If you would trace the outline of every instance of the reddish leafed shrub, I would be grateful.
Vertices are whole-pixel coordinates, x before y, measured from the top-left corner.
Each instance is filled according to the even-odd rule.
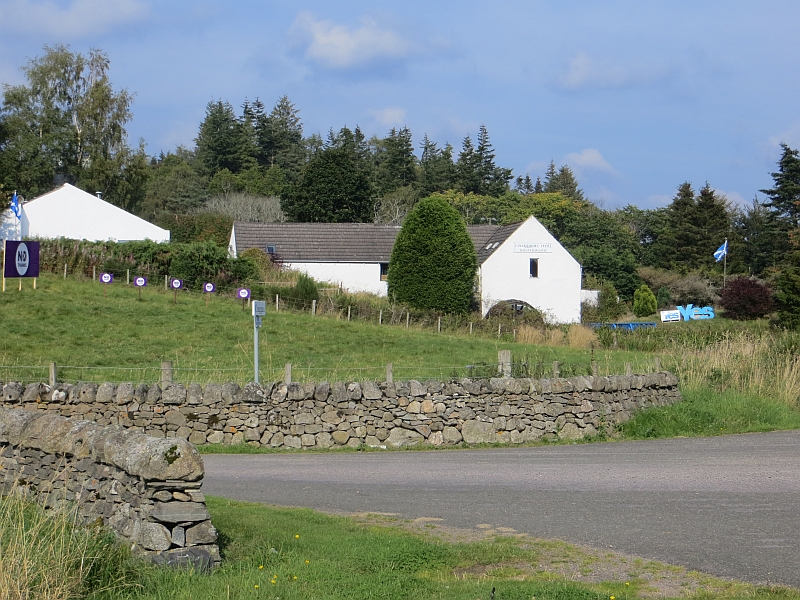
[[[725,310],[725,317],[740,320],[750,320],[764,317],[773,310],[772,291],[763,283],[747,277],[739,277],[728,282],[721,295],[720,304]]]

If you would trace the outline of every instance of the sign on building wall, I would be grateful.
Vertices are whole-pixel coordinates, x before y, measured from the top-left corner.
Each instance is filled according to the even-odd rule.
[[[3,274],[4,278],[35,278],[39,277],[39,242],[25,241],[7,241],[5,243]]]
[[[514,253],[527,253],[531,254],[546,253],[552,253],[553,249],[553,244],[549,242],[545,243],[525,242],[514,242]]]

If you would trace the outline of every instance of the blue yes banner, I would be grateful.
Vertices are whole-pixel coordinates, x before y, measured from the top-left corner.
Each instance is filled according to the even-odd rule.
[[[3,265],[3,277],[8,278],[23,278],[21,277],[34,278],[39,277],[39,242],[27,241],[6,241]]]

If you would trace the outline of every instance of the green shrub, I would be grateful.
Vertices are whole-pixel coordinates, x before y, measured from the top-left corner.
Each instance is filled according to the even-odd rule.
[[[408,215],[394,245],[389,265],[388,278],[388,288],[390,299],[421,309],[428,309],[449,313],[465,313],[470,309],[477,266],[476,252],[459,213],[442,197],[432,196],[420,201]]]
[[[600,321],[605,322],[613,321],[625,314],[627,308],[624,302],[621,302],[618,296],[616,288],[610,282],[606,282],[600,288],[598,299],[598,314]]]
[[[634,296],[633,311],[636,316],[641,318],[655,313],[657,309],[657,299],[647,284],[643,284],[635,291]]]
[[[293,288],[291,288],[290,296],[299,300],[310,301],[319,299],[319,292],[317,284],[312,278],[302,272],[298,278],[296,283]]]
[[[666,308],[670,306],[671,302],[671,296],[669,290],[666,286],[661,286],[658,290],[656,298],[657,298],[657,304],[658,308]]]
[[[800,329],[800,269],[796,266],[785,267],[778,279],[777,284],[776,297],[778,305],[778,318],[782,326],[791,329]]]

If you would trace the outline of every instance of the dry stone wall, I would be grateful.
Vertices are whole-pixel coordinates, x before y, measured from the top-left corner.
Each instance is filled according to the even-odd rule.
[[[90,421],[69,419],[50,413],[0,408],[0,494],[21,493],[35,498],[50,507],[66,503],[76,509],[79,518],[84,524],[101,522],[130,544],[137,553],[148,555],[157,563],[193,565],[200,568],[208,568],[220,562],[216,530],[212,524],[201,489],[204,467],[196,448],[183,439],[154,438],[135,431],[109,426],[104,427]]]
[[[349,446],[395,447],[422,444],[438,446],[500,442],[515,444],[546,438],[577,439],[613,432],[613,428],[644,408],[671,404],[681,399],[677,377],[666,372],[630,376],[584,377],[539,380],[507,378],[476,380],[377,383],[371,382],[245,385],[242,389],[236,383],[199,385],[110,383],[49,386],[42,384],[7,383],[3,388],[2,404],[94,421],[100,425],[114,425],[154,437],[183,439],[197,445],[212,443],[246,443],[257,446],[303,449]]]

